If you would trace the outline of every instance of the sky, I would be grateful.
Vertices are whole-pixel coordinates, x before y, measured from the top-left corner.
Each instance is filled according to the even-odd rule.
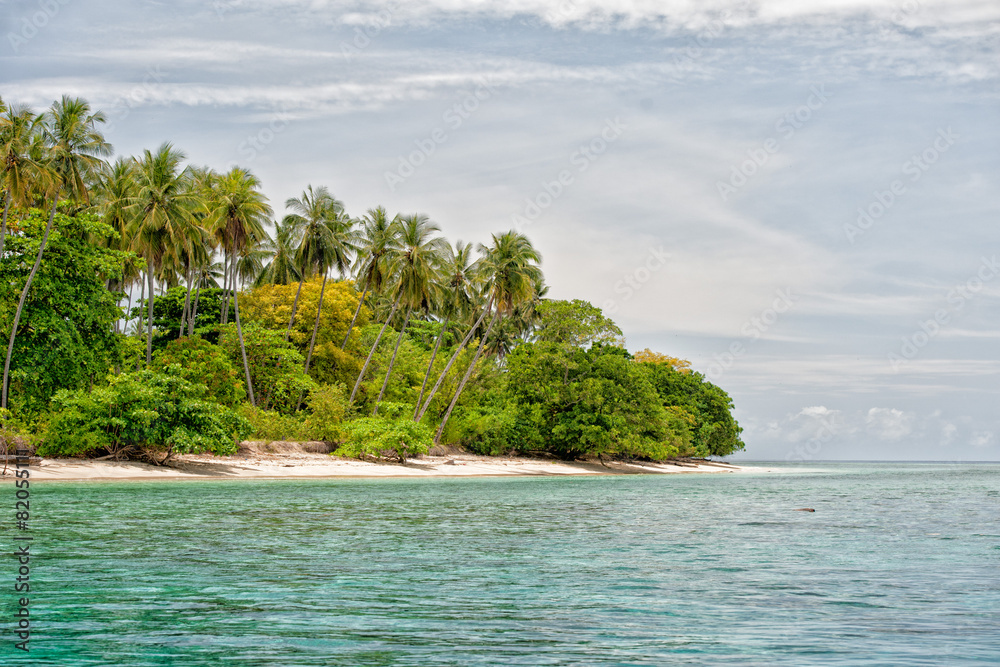
[[[993,0],[704,0],[410,0],[403,2],[296,0],[145,1],[7,0],[0,3],[0,96],[42,109],[63,94],[84,97],[109,117],[105,132],[119,155],[133,155],[171,141],[193,164],[225,169],[238,164],[258,174],[277,213],[308,185],[327,185],[354,216],[381,204],[391,212],[426,213],[450,239],[476,242],[512,227],[528,235],[541,252],[551,298],[589,300],[620,324],[632,352],[648,348],[684,358],[732,396],[748,450],[737,459],[813,461],[834,459],[999,460],[1000,211],[1000,4]]]

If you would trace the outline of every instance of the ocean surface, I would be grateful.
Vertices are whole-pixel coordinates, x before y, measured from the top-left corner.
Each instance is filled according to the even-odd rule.
[[[343,665],[1000,665],[1000,464],[883,464],[813,463],[806,465],[777,464],[782,473],[447,479],[295,480],[44,483],[32,484],[31,652],[13,650],[13,558],[3,559],[1,665],[256,666]],[[2,531],[8,555],[15,532],[5,518]]]

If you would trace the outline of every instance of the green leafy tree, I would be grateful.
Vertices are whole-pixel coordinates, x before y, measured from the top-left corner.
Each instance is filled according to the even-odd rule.
[[[172,340],[155,355],[151,368],[160,372],[170,366],[178,367],[180,377],[193,383],[205,384],[206,388],[205,397],[227,406],[232,406],[244,400],[246,394],[236,369],[231,360],[222,348],[202,338],[190,338],[186,337]]]
[[[694,454],[700,456],[724,456],[743,450],[745,446],[740,437],[742,429],[732,415],[733,401],[725,391],[705,379],[704,375],[684,368],[676,369],[669,363],[640,363],[639,365],[647,375],[665,406],[683,409],[691,418],[692,442],[695,449]]]
[[[107,243],[92,243],[89,239],[107,239],[115,236],[114,231],[93,214],[81,213],[71,217],[59,212],[52,216],[52,226],[48,228],[45,213],[38,209],[32,209],[21,225],[21,232],[9,238],[5,259],[0,264],[0,322],[10,322],[18,302],[17,286],[22,284],[47,228],[49,229],[45,262],[39,266],[28,298],[21,303],[23,326],[13,348],[10,383],[14,398],[11,405],[32,413],[42,410],[56,390],[82,388],[102,379],[121,359],[121,338],[112,331],[122,312],[117,303],[120,295],[106,289],[106,281],[121,277],[124,266],[135,258],[134,254],[109,248]]]
[[[406,414],[412,406],[405,404],[384,403],[382,416],[375,417],[365,417],[346,423],[343,428],[345,440],[333,455],[351,458],[360,458],[393,459],[404,464],[407,458],[427,453],[433,441],[430,429],[425,425],[412,421]]]
[[[317,383],[303,371],[303,356],[291,343],[284,341],[281,332],[269,330],[249,322],[243,331],[243,343],[233,325],[222,326],[218,344],[223,348],[235,364],[240,364],[245,355],[252,385],[264,388],[261,403],[261,407],[273,409],[285,415],[295,411],[300,396],[307,395],[317,388]]]
[[[38,451],[41,456],[75,456],[104,452],[120,457],[143,456],[161,465],[176,453],[212,453],[222,455],[236,453],[239,441],[251,433],[249,423],[232,410],[205,398],[206,387],[183,379],[178,366],[169,366],[161,373],[146,370],[109,377],[108,387],[96,387],[91,391],[61,391],[53,397],[53,415],[44,441]]]
[[[52,227],[61,193],[68,197],[89,205],[88,189],[86,183],[96,171],[101,163],[101,157],[110,154],[111,148],[98,129],[98,125],[105,122],[106,118],[101,112],[92,112],[89,104],[83,100],[63,96],[62,100],[54,103],[49,111],[43,115],[41,129],[45,147],[44,160],[51,178],[44,185],[50,190],[52,200],[48,222],[41,237],[34,264],[25,281],[11,327],[4,370],[0,400],[0,408],[6,408],[8,403],[9,371],[19,325],[24,306],[41,263]]]

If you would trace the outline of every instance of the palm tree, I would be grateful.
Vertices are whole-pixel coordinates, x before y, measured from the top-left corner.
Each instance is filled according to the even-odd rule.
[[[273,253],[270,261],[257,278],[255,285],[273,284],[278,285],[285,285],[301,280],[302,274],[295,262],[295,249],[297,241],[295,225],[284,220],[275,224],[275,237],[272,243]],[[297,304],[293,305],[293,311]]]
[[[238,260],[266,237],[263,223],[273,214],[266,198],[259,190],[260,180],[243,168],[235,167],[213,183],[212,193],[206,204],[206,225],[215,231],[231,268],[235,269]],[[248,397],[252,405],[256,405],[249,369],[239,311],[238,291],[233,289],[234,305],[238,336],[247,386]],[[234,286],[236,271],[232,270],[230,285]]]
[[[190,186],[190,173],[181,167],[186,155],[165,142],[154,152],[146,149],[135,167],[135,189],[128,208],[132,218],[127,229],[133,250],[145,257],[147,286],[149,292],[146,313],[146,365],[151,364],[152,348],[152,327],[155,302],[154,277],[170,262],[183,253],[192,254],[195,243],[201,241],[201,230],[196,224],[193,212],[199,201],[197,194]]]
[[[384,208],[378,207],[373,209],[369,209],[361,220],[361,238],[357,252],[355,274],[364,287],[357,307],[347,330],[341,349],[345,349],[364,302],[368,291],[381,292],[388,278],[388,260],[398,248],[397,230],[394,225],[395,219],[390,220]]]
[[[131,245],[127,229],[131,215],[129,209],[131,199],[134,195],[135,185],[135,161],[130,158],[120,158],[112,165],[105,165],[99,174],[98,209],[104,221],[116,231],[117,238],[108,242],[109,247],[120,250],[128,249]],[[137,263],[129,262],[121,279],[108,279],[108,290],[115,292],[128,291],[128,304],[126,308],[126,326],[128,322],[128,313],[131,307],[131,286],[140,275]],[[114,325],[117,331],[118,323]]]
[[[316,268],[316,253],[323,254],[315,247],[330,241],[327,234],[322,231],[325,223],[340,220],[344,215],[344,205],[333,196],[324,185],[314,190],[309,184],[300,198],[293,197],[286,200],[285,207],[294,211],[285,216],[282,223],[291,245],[297,242],[298,248],[293,261],[288,263],[297,273],[299,283],[293,303],[291,315],[285,337],[287,342],[293,327],[301,291],[305,279],[311,276],[310,271]],[[332,232],[333,227],[326,226]]]
[[[52,175],[50,190],[52,194],[52,203],[48,221],[41,240],[35,262],[29,274],[19,300],[12,325],[4,369],[0,407],[7,408],[9,371],[17,330],[25,302],[40,265],[53,223],[60,194],[64,191],[68,198],[77,200],[89,205],[89,197],[84,177],[95,171],[101,163],[101,157],[111,153],[111,148],[97,128],[98,124],[106,122],[106,118],[102,112],[92,112],[89,104],[82,99],[63,96],[61,101],[54,102],[50,110],[43,115],[41,126],[46,149],[45,158]]]
[[[423,215],[412,215],[400,220],[400,252],[393,257],[396,264],[392,272],[397,278],[396,290],[399,295],[398,299],[407,309],[382,386],[372,414],[377,414],[378,405],[382,400],[387,387],[403,336],[413,309],[427,307],[434,301],[438,291],[435,281],[444,252],[451,246],[437,234],[441,228]],[[377,340],[365,363],[366,367],[377,344]],[[363,379],[363,370],[358,382]]]
[[[211,257],[207,251],[198,261],[194,268],[193,276],[196,286],[196,290],[188,325],[188,336],[194,335],[198,308],[200,300],[200,291],[202,287],[209,288],[219,288],[219,284],[218,279],[222,278],[222,266],[220,262],[211,262]]]
[[[2,221],[0,225],[0,257],[3,252],[9,211],[11,204],[26,204],[33,183],[44,181],[49,174],[44,164],[35,158],[37,146],[41,139],[40,126],[41,116],[36,116],[27,105],[10,105],[0,115],[0,187],[4,191]]]
[[[444,318],[440,331],[437,337],[415,406],[413,418],[417,420],[429,378],[439,349],[452,318],[466,312],[471,312],[474,300],[473,290],[475,285],[478,262],[472,260],[473,245],[458,240],[454,249],[448,247],[442,263],[442,299],[438,309]]]
[[[491,302],[496,308],[486,332],[482,336],[476,353],[458,386],[449,406],[435,435],[435,443],[439,443],[442,433],[463,389],[471,376],[485,344],[498,317],[512,314],[517,307],[533,298],[541,282],[540,255],[525,235],[511,231],[498,236],[494,234],[491,246],[479,245],[479,251],[483,255],[481,269],[488,286]]]

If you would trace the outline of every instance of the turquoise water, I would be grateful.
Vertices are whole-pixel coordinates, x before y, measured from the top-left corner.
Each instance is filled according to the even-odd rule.
[[[811,464],[818,472],[751,474],[435,480],[259,480],[33,484],[32,652],[16,656],[8,628],[14,594],[4,593],[5,617],[0,659],[4,665],[353,665],[955,665],[1000,663],[1000,465]],[[12,530],[4,522],[4,543],[11,544]],[[9,557],[2,576],[14,579]]]

